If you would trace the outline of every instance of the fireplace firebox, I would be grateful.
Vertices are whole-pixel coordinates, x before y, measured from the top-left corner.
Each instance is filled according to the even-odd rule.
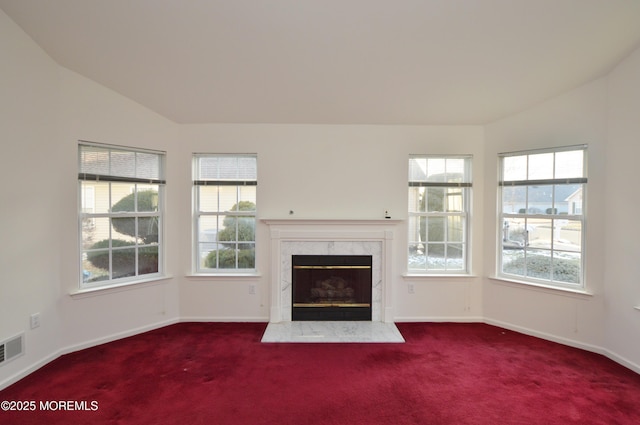
[[[292,255],[292,320],[297,321],[313,320],[322,321],[336,321],[340,320],[359,321],[370,321],[372,317],[372,256],[368,255]]]

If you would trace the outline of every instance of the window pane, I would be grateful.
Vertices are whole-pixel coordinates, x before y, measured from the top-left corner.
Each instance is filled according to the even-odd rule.
[[[252,245],[245,244],[245,247],[239,251],[238,267],[242,269],[255,269],[255,244],[250,244]]]
[[[233,216],[218,216],[219,225],[218,236],[217,240],[224,248],[235,247],[235,243],[238,239],[237,230],[237,218]]]
[[[441,243],[435,244],[430,243],[427,245],[428,269],[433,270],[444,270],[446,265],[445,254],[445,245]]]
[[[447,257],[446,268],[449,270],[464,270],[463,254],[464,250],[462,244],[447,244]]]
[[[200,267],[209,268],[217,268],[218,256],[218,250],[223,248],[222,244],[218,243],[218,232],[222,224],[222,219],[217,216],[201,216],[198,221],[198,238],[199,242],[198,247],[198,261]]]
[[[514,250],[525,249],[527,238],[526,223],[525,219],[519,218],[508,218],[504,220],[502,232],[503,232],[503,248],[506,250]]]
[[[424,196],[425,196],[426,188],[422,187],[409,187],[409,212],[425,212],[425,202],[423,202]]]
[[[418,242],[422,240],[420,234],[420,224],[423,218],[414,216],[410,216],[408,220],[409,234],[409,242]]]
[[[520,155],[518,156],[509,156],[503,158],[503,181],[511,181],[526,180],[527,176],[527,155]]]
[[[446,180],[445,178],[446,166],[445,168],[446,160],[443,158],[427,158],[427,181],[432,182],[443,182]]]
[[[571,178],[584,177],[583,167],[584,168],[584,150],[575,150],[577,151],[557,152],[556,154],[555,169],[555,178]]]
[[[551,256],[549,251],[543,250],[527,250],[526,261],[526,276],[538,279],[549,280],[551,279]]]
[[[255,217],[240,217],[237,219],[238,223],[238,241],[255,241]],[[246,248],[245,244],[241,244],[240,249]]]
[[[580,252],[582,248],[582,223],[578,220],[565,220],[559,219],[557,220],[553,220],[554,230],[554,250],[576,252]]]
[[[158,211],[158,197],[159,185],[136,185],[137,193],[137,212],[145,212]]]
[[[198,203],[199,201],[198,210],[201,212],[218,212],[218,186],[197,186],[196,189],[198,192]]]
[[[223,212],[226,211],[238,211],[238,192],[236,186],[219,186],[219,198],[220,200],[219,211]]]
[[[447,158],[446,161],[446,171],[447,175],[446,182],[453,182],[457,183],[466,181],[465,176],[465,164],[466,160],[463,158]]]
[[[201,216],[198,220],[198,240],[206,246],[208,246],[208,250],[215,249],[217,245],[218,229],[218,216]]]
[[[95,244],[101,241],[108,240],[110,236],[109,232],[110,228],[110,220],[106,217],[100,217],[96,218],[85,218],[82,222],[82,249],[94,249],[94,244]],[[108,247],[108,244],[104,244],[102,248]]]
[[[463,196],[465,192],[465,189],[459,188],[446,188],[445,195],[446,203],[445,207],[447,212],[462,212],[464,209],[464,201]]]
[[[549,185],[545,185],[543,186],[527,186],[528,190],[528,199],[527,214],[547,214],[552,213],[553,199],[553,186]]]
[[[506,186],[502,188],[502,205],[504,213],[525,213],[526,209],[526,198],[527,190],[526,186]]]
[[[427,220],[427,240],[430,242],[445,242],[445,217],[429,217]]]
[[[132,276],[135,276],[135,262],[136,252],[135,248],[126,248],[124,249],[114,249],[112,252],[113,261],[112,265],[113,269],[112,278],[114,279]]]
[[[528,172],[528,180],[545,179],[552,179],[554,171],[554,153],[545,153],[535,154],[529,155]]]
[[[256,211],[256,186],[240,186],[239,189],[239,200],[241,203],[240,210],[245,211]]]
[[[115,217],[111,219],[112,228],[111,229],[111,237],[115,245],[116,240],[120,241],[124,241],[132,243],[135,243],[136,239],[136,218],[132,217]]]
[[[159,234],[159,229],[158,220],[159,220],[157,216],[151,216],[147,217],[138,217],[136,220],[139,222],[137,227],[138,231],[137,235],[139,243],[146,244],[152,244],[158,242]]]
[[[424,249],[424,245],[421,243],[410,243],[409,246],[409,252],[408,265],[409,269],[422,270],[426,270],[426,258]]]
[[[551,249],[553,237],[552,230],[552,220],[548,219],[527,219],[527,224],[526,228],[528,233],[528,242],[530,247]]]
[[[581,254],[571,254],[560,252],[554,252],[553,259],[553,280],[560,282],[574,284],[579,284],[580,282]]]
[[[146,274],[157,273],[159,269],[159,255],[158,246],[148,246],[139,248],[138,255],[138,274],[141,275]]]
[[[219,263],[218,267],[222,269],[235,269],[237,266],[237,249],[235,249],[235,244],[227,244],[224,249],[219,250],[218,253],[219,259]]]
[[[97,250],[83,253],[82,270],[82,279],[83,283],[87,283],[101,281],[109,279],[109,250]]]
[[[525,252],[523,247],[519,248],[503,244],[502,259],[502,272],[505,273],[520,276],[525,276]]]
[[[199,247],[199,266],[202,268],[218,268],[218,249],[211,249],[211,246],[203,243]]]
[[[444,212],[446,207],[445,200],[446,188],[434,187],[426,188],[427,199],[427,203],[426,208],[427,212]]]
[[[556,203],[559,213],[565,213],[573,215],[582,215],[583,211],[583,185],[579,184],[573,185],[556,185]]]
[[[111,200],[112,204],[111,208],[112,212],[135,212],[135,185],[130,183],[111,183]]]
[[[452,242],[464,242],[464,224],[465,220],[464,217],[458,216],[452,216],[447,218],[447,226],[448,224],[447,233],[447,241]]]
[[[426,158],[409,158],[409,182],[421,182],[426,181]]]

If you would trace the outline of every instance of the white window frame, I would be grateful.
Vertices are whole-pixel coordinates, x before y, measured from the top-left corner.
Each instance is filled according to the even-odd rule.
[[[192,266],[195,274],[205,275],[210,274],[226,275],[255,274],[257,270],[256,266],[257,262],[256,236],[257,224],[257,198],[255,204],[255,209],[251,211],[226,211],[214,210],[204,211],[201,206],[202,202],[200,188],[204,186],[229,188],[235,187],[237,204],[242,200],[241,189],[257,185],[257,154],[229,154],[195,153],[193,157],[193,243]],[[231,217],[239,220],[252,221],[254,232],[253,241],[241,240],[236,229],[236,239],[228,242],[236,243],[235,267],[220,267],[220,256],[215,256],[216,267],[204,267],[203,262],[208,253],[214,251],[206,249],[206,244],[214,243],[220,245],[216,242],[200,240],[205,229],[200,229],[201,219],[206,217],[215,218],[217,223],[221,217]],[[205,159],[238,160],[245,159],[254,161],[254,166],[250,176],[242,176],[243,172],[238,170],[238,176],[228,176],[214,177],[201,175],[200,160]],[[241,252],[240,245],[249,245],[253,243],[253,267],[242,267],[240,258]],[[216,229],[216,239],[218,234],[223,229],[219,223]],[[215,202],[220,206],[220,199]]]
[[[587,191],[587,145],[575,145],[504,153],[499,154],[498,216],[497,277],[511,281],[568,290],[584,290],[586,286],[585,262],[586,258],[586,216],[585,218]],[[556,177],[557,161],[557,154],[582,150],[582,165],[581,176],[567,177]],[[580,254],[578,282],[570,282],[554,279],[554,267],[562,254],[567,255]],[[580,223],[580,250],[562,248],[555,232],[561,227],[555,224],[567,222]],[[571,205],[567,204],[567,212],[559,211],[559,204],[562,200],[556,198],[556,187],[580,184],[581,200],[579,211],[571,211]],[[541,154],[553,154],[553,165],[554,175],[550,178],[529,178],[530,157]],[[529,247],[529,236],[532,222],[551,220],[549,248]],[[550,261],[550,279],[542,278],[527,270],[528,258],[536,252],[549,252]],[[527,188],[526,204],[516,212],[505,212],[503,194],[505,189],[519,187]],[[517,243],[521,244],[525,263],[523,274],[505,272],[504,268],[506,264],[504,256]],[[530,188],[553,186],[552,196],[553,207],[543,209],[532,207],[529,198]],[[521,171],[528,177],[505,181],[505,169],[504,160],[509,157],[526,157],[526,170]],[[524,223],[525,235],[523,241],[514,241],[508,220],[517,220]]]
[[[473,155],[418,155],[409,155],[409,173],[408,190],[409,194],[408,217],[408,253],[407,269],[409,275],[424,275],[428,276],[447,275],[469,275],[471,268],[471,244],[470,240],[471,230],[470,222],[472,199],[472,169]],[[433,257],[429,256],[427,247],[428,241],[414,240],[411,224],[413,220],[422,220],[427,221],[432,218],[445,220],[456,216],[461,219],[462,230],[461,241],[450,240],[445,227],[445,234],[443,243],[445,255],[440,266],[429,267],[429,263],[433,261]],[[412,189],[416,187],[454,189],[459,189],[462,195],[461,211],[418,211],[419,208],[411,204],[420,201],[412,197]],[[464,159],[464,175],[461,181],[449,181],[443,182],[429,181],[426,176],[422,178],[411,177],[411,162],[415,160],[424,160],[430,160],[457,160]],[[447,255],[449,247],[455,245],[462,245],[462,267],[449,266],[449,259]],[[424,254],[424,267],[418,267],[412,266],[413,259],[420,258]]]
[[[80,265],[79,270],[79,289],[107,288],[162,278],[165,276],[164,267],[164,222],[165,152],[152,150],[80,141],[78,145],[78,209]],[[116,251],[123,249],[113,245],[114,241],[112,223],[113,218],[135,218],[135,234],[139,234],[138,223],[139,218],[156,220],[158,233],[156,242],[144,242],[136,239],[132,246],[125,248],[135,250],[133,275],[114,277],[113,256]],[[107,186],[107,199],[103,199],[106,205],[112,205],[112,185],[130,184],[132,193],[136,193],[137,184],[158,186],[158,199],[157,210],[149,211],[113,212],[109,206],[106,211],[98,212],[96,205],[99,197],[94,187],[89,185],[93,182]],[[89,271],[85,270],[84,263],[90,252],[106,251],[108,255],[108,273],[93,280]],[[104,241],[108,241],[106,248],[96,249],[84,246],[84,232],[94,230],[99,222],[108,222],[107,229],[103,229]],[[140,252],[145,249],[157,250],[157,271],[148,273],[140,273]],[[112,154],[133,154],[136,159],[131,170],[124,173],[115,170],[112,166]],[[139,155],[155,157],[158,167],[153,176],[149,176],[138,164]],[[100,152],[102,167],[98,170],[92,168],[90,161],[83,161],[83,152]],[[87,200],[83,199],[85,193],[91,195],[93,205],[89,206]]]

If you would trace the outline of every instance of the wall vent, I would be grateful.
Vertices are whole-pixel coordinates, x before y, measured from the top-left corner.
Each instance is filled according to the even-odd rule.
[[[24,334],[19,335],[0,342],[0,365],[2,365],[8,361],[20,356],[24,353]]]

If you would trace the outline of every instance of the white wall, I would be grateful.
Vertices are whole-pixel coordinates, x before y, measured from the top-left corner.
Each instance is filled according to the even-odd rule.
[[[62,186],[57,161],[60,157],[57,106],[59,102],[57,87],[57,67],[4,13],[0,12],[0,47],[2,67],[0,73],[0,139],[3,145],[0,161],[0,341],[25,331],[27,354],[0,366],[0,382],[46,357],[56,349],[61,326],[57,301],[61,291],[60,236],[58,229],[62,215],[57,196]],[[29,330],[29,316],[33,313],[41,313],[41,328]]]
[[[191,125],[180,128],[181,150],[177,173],[184,192],[189,193],[190,159],[192,152],[213,152],[256,153],[258,157],[258,218],[325,218],[382,219],[386,209],[395,219],[406,219],[407,201],[408,154],[474,154],[474,173],[481,177],[483,173],[483,130],[480,126],[430,127],[421,126],[313,125]],[[269,237],[266,226],[260,222],[257,233],[258,243],[257,259],[260,278],[218,278],[184,277],[181,284],[180,311],[182,317],[197,320],[269,320]],[[477,278],[439,279],[413,279],[417,293],[410,295],[401,273],[406,272],[407,231],[406,222],[398,226],[394,247],[394,281],[396,316],[398,320],[437,318],[461,319],[481,316],[481,299]],[[185,230],[180,247],[188,253],[191,246],[190,229],[184,225],[190,222],[190,210],[183,207],[181,219],[175,224]],[[482,240],[482,196],[476,196],[474,204],[474,238]],[[480,274],[480,251],[477,247],[475,270]],[[187,274],[192,266],[186,257],[182,269]],[[249,284],[256,284],[257,295],[249,295]],[[482,178],[473,189],[482,192]]]
[[[630,361],[640,364],[640,311],[633,308],[640,305],[640,222],[637,217],[640,206],[640,199],[637,195],[640,184],[640,175],[637,168],[640,155],[640,49],[638,49],[609,75],[607,158],[607,189],[604,203],[607,207],[605,243],[603,253],[606,260],[604,271],[606,290],[607,315],[605,322],[605,346],[623,362]]]
[[[495,275],[497,235],[497,208],[498,154],[502,152],[581,144],[588,144],[588,178],[586,224],[586,287],[593,295],[589,296],[569,294],[563,291],[549,290],[487,278],[483,287],[484,314],[487,321],[533,334],[575,345],[598,350],[603,344],[604,321],[605,283],[603,278],[604,258],[603,254],[605,217],[606,141],[606,103],[607,81],[602,78],[521,113],[486,126],[486,187],[485,196],[487,211],[485,218],[485,226],[487,237],[484,242],[484,262],[486,274],[490,277]]]

